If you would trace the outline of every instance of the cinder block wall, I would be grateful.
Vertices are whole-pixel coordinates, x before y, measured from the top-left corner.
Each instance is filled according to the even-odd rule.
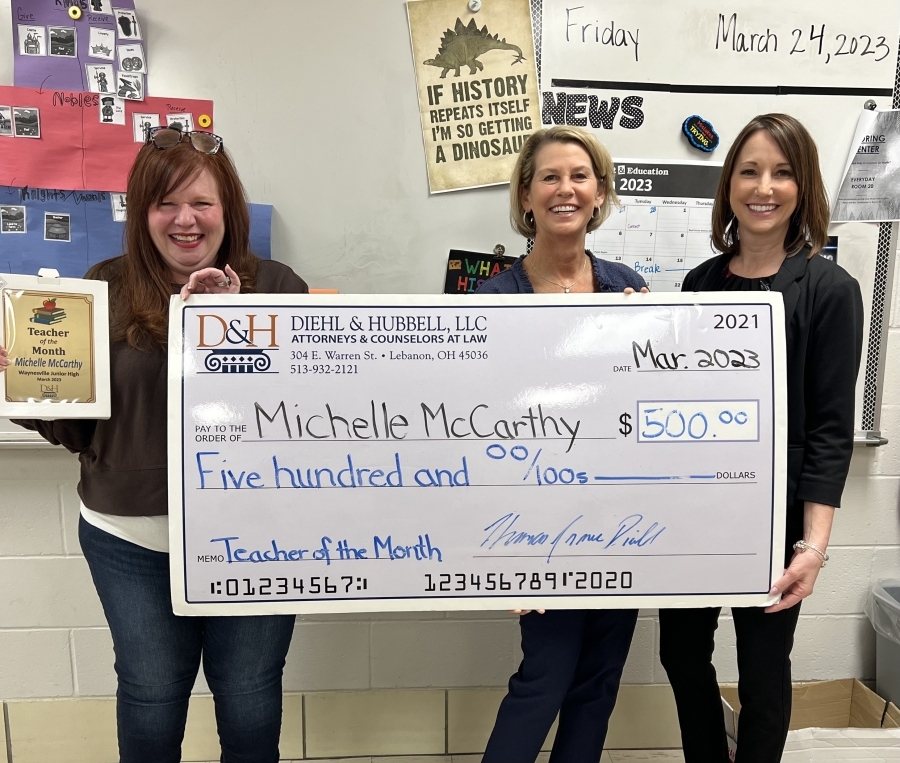
[[[112,643],[77,540],[78,500],[75,490],[77,467],[73,456],[58,450],[0,450],[0,699],[113,695]],[[517,663],[518,628],[512,615],[490,612],[305,616],[298,619],[286,674],[286,689],[293,691],[348,690],[425,687],[502,687]],[[891,443],[880,449],[856,449],[843,507],[838,511],[830,549],[832,560],[820,576],[815,594],[804,603],[794,653],[794,675],[797,680],[874,676],[874,638],[862,607],[871,583],[883,577],[900,577],[900,520],[897,513],[900,482],[900,327],[892,329],[882,428]],[[624,679],[625,683],[665,683],[665,675],[656,657],[657,627],[653,611],[642,612]],[[736,681],[733,632],[724,620],[718,635],[717,666],[723,681]]]
[[[0,702],[29,699],[111,697],[115,690],[110,637],[77,540],[78,501],[75,489],[78,468],[74,457],[60,449],[0,451]],[[464,718],[467,694],[455,690],[501,689],[519,660],[516,618],[500,612],[348,615],[298,618],[285,678],[286,691],[304,694],[306,722],[313,720],[316,693],[390,691],[389,696],[400,697],[396,690],[446,690],[437,701],[426,691],[420,697],[438,703],[441,724],[457,703]],[[815,594],[803,606],[794,654],[794,674],[796,681],[851,677],[874,679],[874,635],[862,609],[871,584],[883,577],[900,577],[900,520],[897,513],[900,476],[900,292],[895,283],[881,430],[892,441],[886,447],[856,450],[842,508],[837,513],[830,551],[832,560],[821,575]],[[654,611],[642,612],[625,675],[630,697],[662,697],[652,686],[667,682],[657,656],[658,629]],[[716,660],[722,682],[737,680],[733,631],[726,616],[720,627]],[[475,730],[462,746],[477,747],[502,690],[470,696],[487,698]],[[468,731],[444,725],[442,738],[407,752],[450,752],[452,734],[462,739]],[[207,691],[201,677],[196,691]],[[324,742],[321,751],[335,751]]]

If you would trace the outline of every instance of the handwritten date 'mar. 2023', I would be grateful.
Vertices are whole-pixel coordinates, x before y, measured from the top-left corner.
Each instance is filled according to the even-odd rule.
[[[177,612],[187,614],[570,607],[618,607],[763,604],[779,567],[784,517],[784,330],[780,295],[669,295],[649,294],[514,298],[300,296],[193,297],[187,304],[173,300],[170,342],[170,502],[173,601]]]

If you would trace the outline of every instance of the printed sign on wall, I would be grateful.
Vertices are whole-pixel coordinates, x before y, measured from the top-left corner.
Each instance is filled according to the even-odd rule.
[[[519,151],[529,135],[539,128],[539,97],[529,4],[527,0],[493,0],[473,15],[460,0],[416,0],[407,4],[430,189],[432,193],[508,182]]]

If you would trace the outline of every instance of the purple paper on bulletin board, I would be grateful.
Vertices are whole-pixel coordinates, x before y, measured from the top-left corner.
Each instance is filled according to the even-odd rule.
[[[132,18],[137,19],[134,0],[30,0],[11,4],[14,57],[14,85],[20,87],[30,87],[64,91],[88,91],[92,89],[85,66],[108,64],[117,72],[120,67],[119,45],[135,45],[146,51],[139,20],[132,25]],[[80,18],[74,20],[69,13],[71,5],[81,10]],[[128,68],[132,69],[134,56],[128,55]],[[109,93],[114,95],[115,81],[109,83]],[[114,9],[132,13],[116,15]],[[146,61],[141,62],[141,71],[146,71]]]
[[[0,273],[36,274],[41,267],[56,268],[62,277],[82,277],[91,265],[122,253],[124,225],[122,218],[124,194],[90,191],[69,191],[0,187]],[[251,222],[251,251],[265,259],[271,259],[271,229],[272,209],[270,205],[250,204]]]

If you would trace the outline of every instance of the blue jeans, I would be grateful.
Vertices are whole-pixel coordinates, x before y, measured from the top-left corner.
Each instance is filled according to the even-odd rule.
[[[621,677],[637,620],[638,610],[550,610],[542,615],[534,611],[520,618],[523,659],[518,671],[509,681],[508,693],[502,702],[481,763],[534,763],[558,712],[559,723],[550,758],[551,763],[597,763],[602,754],[609,718],[613,711]]]
[[[80,519],[79,538],[113,636],[117,682],[117,720],[120,763],[179,763],[190,695],[202,659],[207,681],[214,697],[216,718],[222,751],[221,763],[278,763],[282,711],[282,672],[296,618],[290,616],[222,617],[177,617],[172,613],[168,554],[152,551],[120,539]]]

